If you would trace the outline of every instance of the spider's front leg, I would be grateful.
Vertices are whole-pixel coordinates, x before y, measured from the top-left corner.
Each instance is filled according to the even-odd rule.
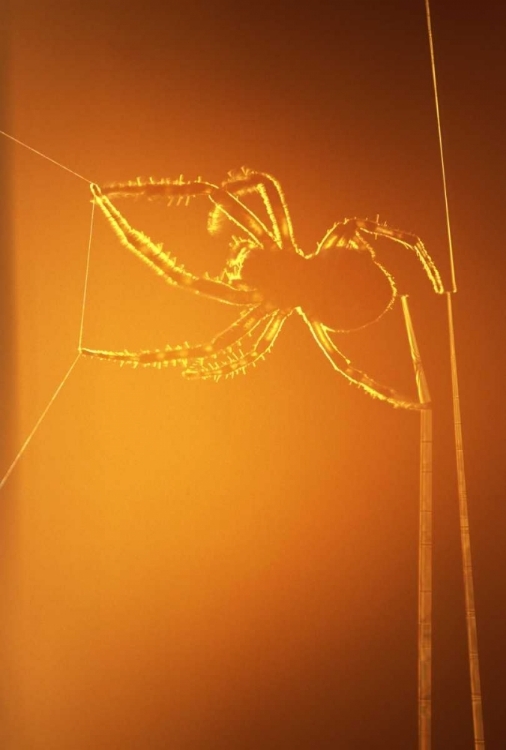
[[[139,178],[124,182],[108,183],[100,186],[100,193],[111,198],[146,198],[150,200],[166,200],[168,205],[184,203],[186,205],[195,197],[209,195],[214,191],[219,190],[218,186],[209,183],[198,178],[194,180],[184,180],[182,175],[176,179],[161,178],[156,180],[152,178],[146,179]]]
[[[260,305],[255,308],[247,311],[231,325],[208,343],[194,346],[184,345],[140,352],[97,350],[86,348],[81,348],[81,353],[88,356],[124,364],[162,367],[171,364],[187,367],[189,362],[212,359],[220,356],[227,357],[232,354],[236,356],[233,347],[254,331],[259,324],[272,318],[276,312],[264,305]]]
[[[279,249],[296,251],[296,247],[291,219],[284,195],[280,184],[274,177],[266,173],[244,168],[236,172],[229,172],[229,179],[223,183],[223,187],[229,193],[237,197],[253,193],[259,194],[271,222],[274,245]],[[218,218],[220,208],[218,203],[215,210]],[[213,219],[211,214],[211,224]]]
[[[150,200],[166,200],[169,206],[175,201],[178,205],[183,202],[186,206],[194,198],[201,196],[206,196],[211,200],[215,207],[211,213],[209,228],[211,232],[217,227],[219,216],[224,215],[259,245],[271,242],[275,239],[265,225],[254,213],[229,191],[223,187],[204,181],[199,178],[195,180],[184,180],[182,176],[177,180],[162,179],[156,180],[143,180],[139,179],[122,183],[112,183],[104,185],[100,189],[101,195],[115,198],[144,197]]]
[[[143,233],[131,227],[126,219],[97,185],[91,184],[91,191],[95,202],[101,210],[122,244],[167,282],[198,294],[213,298],[226,303],[238,305],[257,305],[261,300],[261,295],[251,290],[237,289],[222,281],[205,276],[199,277],[191,273],[178,264],[175,258]]]

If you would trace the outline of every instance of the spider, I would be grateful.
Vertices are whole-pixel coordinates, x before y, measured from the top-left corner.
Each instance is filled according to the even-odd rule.
[[[330,334],[354,331],[374,323],[392,308],[398,294],[394,278],[378,260],[366,236],[385,237],[413,251],[421,263],[436,293],[444,292],[438,270],[418,237],[371,220],[349,219],[334,224],[326,233],[313,254],[304,254],[295,243],[290,216],[280,184],[269,174],[244,168],[230,174],[220,186],[201,180],[141,180],[90,187],[93,197],[122,243],[168,283],[242,309],[240,317],[208,343],[198,345],[166,346],[161,349],[137,352],[81,349],[82,354],[123,363],[160,367],[172,364],[183,366],[186,378],[215,378],[240,373],[254,365],[270,351],[286,320],[295,311],[300,314],[317,343],[336,371],[374,397],[404,409],[421,409],[423,405],[399,394],[392,388],[379,383],[353,365],[334,343]],[[130,225],[109,198],[140,197],[187,203],[196,196],[207,196],[212,204],[208,221],[208,231],[216,233],[225,219],[239,228],[240,236],[233,237],[225,267],[219,277],[196,276],[184,269],[173,256]],[[263,201],[269,221],[267,226],[243,201],[248,194],[256,194]]]

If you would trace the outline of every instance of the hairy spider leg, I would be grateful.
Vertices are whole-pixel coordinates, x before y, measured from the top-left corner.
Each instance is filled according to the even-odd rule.
[[[175,201],[177,205],[183,203],[187,206],[192,199],[201,196],[206,196],[220,187],[204,181],[199,178],[191,181],[184,180],[183,175],[176,179],[164,178],[157,179],[151,178],[138,178],[124,182],[111,182],[100,186],[100,193],[111,198],[138,198],[142,197],[151,200],[165,199],[170,207]]]
[[[310,320],[303,314],[304,319],[317,343],[331,363],[334,369],[343,375],[349,382],[359,386],[373,397],[387,402],[395,407],[413,410],[420,410],[429,407],[428,403],[421,404],[403,396],[390,387],[380,384],[362,371],[352,366],[350,361],[336,346],[328,334],[326,327],[318,321]]]
[[[242,195],[254,192],[259,194],[263,202],[273,228],[275,242],[282,249],[297,251],[291,219],[284,194],[278,181],[272,176],[266,173],[259,172],[244,167],[237,172],[229,172],[229,179],[222,184],[225,189],[234,195]]]
[[[88,356],[127,364],[159,367],[166,366],[170,364],[187,366],[190,360],[208,359],[221,354],[226,355],[228,349],[231,353],[234,345],[239,343],[263,321],[272,318],[274,312],[263,305],[259,305],[252,310],[245,311],[237,320],[206,344],[191,346],[187,344],[175,346],[167,346],[161,349],[132,352],[126,351],[120,352],[82,348],[81,352]]]
[[[223,376],[232,376],[245,372],[246,368],[253,366],[260,360],[264,359],[265,355],[269,353],[284,323],[291,313],[278,310],[273,312],[265,328],[250,350],[245,353],[240,351],[228,357],[226,362],[222,363],[211,361],[204,359],[191,365],[183,374],[188,379],[207,379],[212,378],[216,380]]]
[[[227,257],[219,278],[223,280],[230,285],[239,288],[248,288],[242,279],[242,268],[244,260],[247,256],[257,245],[248,238],[233,236],[229,245]]]
[[[208,228],[211,233],[219,232],[222,218],[226,217],[242,229],[257,245],[270,244],[274,243],[274,237],[260,219],[238,199],[221,187],[201,180],[186,181],[181,177],[177,180],[162,179],[158,180],[145,180],[139,179],[122,183],[110,183],[101,187],[102,195],[117,197],[139,197],[143,196],[150,200],[161,199],[167,199],[170,206],[174,200],[178,203],[183,202],[188,203],[191,199],[200,196],[208,196],[214,205],[209,217]]]
[[[121,243],[138,257],[167,282],[199,294],[216,299],[227,304],[242,305],[255,305],[262,301],[261,295],[257,292],[233,287],[223,281],[206,277],[198,277],[187,271],[168,253],[163,251],[162,246],[154,243],[144,234],[137,230],[133,229],[121,213],[101,191],[97,185],[91,184],[91,190],[95,201],[101,209]]]
[[[229,179],[222,184],[227,192],[237,196],[245,195],[255,192],[259,194],[263,202],[272,225],[273,234],[272,241],[268,245],[269,251],[288,250],[301,253],[295,243],[290,215],[280,184],[270,175],[243,167],[238,171],[229,172]],[[237,269],[241,267],[240,256],[259,244],[250,237],[233,237],[226,262],[220,278],[234,285],[241,282],[237,275]],[[235,220],[217,204],[210,215],[208,225],[212,234],[220,228],[222,220],[227,217],[233,221]],[[245,229],[240,220],[234,222],[243,229]]]
[[[438,270],[436,266],[420,238],[416,235],[392,228],[374,221],[353,219],[358,230],[371,234],[388,238],[415,252],[425,271],[434,289],[437,294],[443,294],[445,290]]]
[[[258,217],[255,213],[248,208],[242,201],[223,188],[218,188],[216,192],[208,196],[214,205],[214,209],[211,210],[208,220],[208,231],[212,234],[217,234],[221,230],[224,218],[228,218],[233,223],[246,233],[251,240],[259,247],[265,246],[269,247],[275,244],[275,239],[273,234]]]
[[[375,250],[359,235],[355,219],[346,219],[345,221],[337,222],[328,230],[318,244],[314,255],[318,255],[321,251],[330,250],[335,247],[346,247],[350,245],[356,249],[366,251],[370,254],[372,258],[375,258]]]
[[[205,357],[188,358],[187,363],[187,369],[201,368],[203,363],[211,368],[221,367],[225,363],[236,361],[243,358],[245,354],[253,350],[263,335],[267,327],[273,320],[279,311],[276,309],[269,309],[269,311],[261,318],[245,327],[238,337],[231,343],[227,346],[222,346],[221,350],[216,346],[213,352],[207,353]],[[291,314],[290,310],[285,315]]]

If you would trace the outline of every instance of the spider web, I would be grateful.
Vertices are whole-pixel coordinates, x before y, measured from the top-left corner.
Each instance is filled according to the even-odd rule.
[[[0,481],[0,491],[5,484],[28,447],[71,374],[81,356],[80,351],[83,334],[89,272],[95,208],[94,204],[92,204],[89,228],[88,246],[87,250],[79,327],[77,338],[77,354],[60,380],[45,407],[24,440]],[[89,183],[86,178],[10,135],[0,130],[0,134],[41,157],[48,160],[62,169]]]

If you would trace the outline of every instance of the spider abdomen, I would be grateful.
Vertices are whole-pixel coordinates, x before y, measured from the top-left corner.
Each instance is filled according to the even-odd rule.
[[[242,280],[250,287],[257,289],[267,302],[280,309],[291,309],[299,307],[310,317],[319,320],[334,330],[353,330],[373,322],[390,306],[394,295],[391,279],[370,253],[347,247],[336,247],[309,257],[296,253],[276,250],[269,252],[262,248],[254,248],[245,259],[241,275]]]

